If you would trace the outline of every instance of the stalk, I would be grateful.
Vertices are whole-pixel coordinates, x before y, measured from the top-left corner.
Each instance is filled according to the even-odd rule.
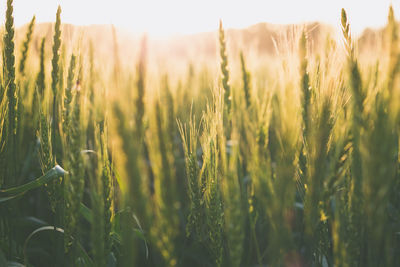
[[[326,191],[325,187],[330,174],[328,167],[329,158],[328,157],[328,144],[333,126],[333,122],[331,114],[331,109],[329,100],[323,100],[322,106],[319,111],[316,120],[316,125],[310,131],[307,153],[308,157],[307,168],[307,188],[305,196],[305,203],[304,212],[307,241],[310,246],[310,250],[314,262],[322,265],[321,259],[328,256],[328,252],[330,246],[329,242],[325,242],[325,233],[328,231],[327,226],[327,220],[326,199],[324,193]]]
[[[122,262],[123,266],[130,266],[139,260],[141,255],[138,253],[139,245],[131,226],[134,225],[133,214],[139,219],[140,224],[147,226],[148,211],[146,209],[147,205],[146,200],[147,200],[143,186],[144,177],[140,169],[141,153],[142,153],[140,144],[141,144],[133,132],[134,131],[127,122],[128,121],[126,116],[118,105],[114,105],[114,112],[117,119],[116,122],[116,127],[121,140],[121,151],[125,158],[120,158],[121,168],[121,179],[118,180],[121,193],[121,205],[123,206],[125,211],[122,216],[121,221],[121,228],[123,234],[122,239]]]
[[[162,113],[159,101],[157,101],[155,109],[155,116],[157,128],[156,129],[158,148],[161,163],[156,174],[155,187],[155,196],[157,204],[156,219],[156,227],[153,229],[159,233],[156,234],[157,244],[168,266],[175,266],[177,263],[177,253],[174,240],[175,242],[177,235],[176,229],[179,227],[177,204],[178,199],[176,189],[175,171],[168,152],[170,150],[166,141],[166,136],[163,127]]]
[[[98,223],[93,223],[91,234],[91,238],[93,249],[93,255],[94,261],[97,266],[107,266],[107,258],[111,251],[111,221],[113,213],[113,200],[112,202],[113,195],[110,165],[106,143],[105,124],[98,124],[95,129],[96,134],[97,162],[97,166],[93,166],[95,169],[95,177],[92,178],[91,183],[91,196],[94,218],[99,218]]]
[[[350,26],[347,20],[347,15],[344,9],[342,9],[342,30],[345,41],[345,46],[348,58],[348,70],[350,83],[350,87],[352,95],[352,115],[351,130],[353,145],[353,150],[351,156],[351,176],[352,174],[350,197],[350,214],[351,230],[352,236],[350,239],[350,243],[352,259],[352,264],[357,264],[360,259],[364,244],[364,224],[362,203],[363,201],[362,187],[363,183],[363,177],[360,147],[361,134],[363,130],[364,121],[363,123],[364,101],[365,97],[362,88],[361,76],[356,58],[355,57],[354,46],[350,32]]]
[[[64,242],[66,251],[68,251],[71,246],[76,245],[76,238],[78,232],[79,212],[80,204],[82,200],[85,181],[85,170],[83,161],[82,152],[81,153],[84,137],[84,132],[82,131],[81,116],[81,105],[80,92],[78,91],[74,95],[73,107],[68,119],[70,126],[66,135],[65,164],[69,169],[69,173],[66,177],[64,182],[65,194],[65,210],[64,219],[65,235]]]

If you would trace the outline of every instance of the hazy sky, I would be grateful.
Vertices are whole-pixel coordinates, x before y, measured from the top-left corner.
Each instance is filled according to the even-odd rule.
[[[35,13],[39,22],[55,21],[56,5],[60,4],[62,8],[62,21],[67,23],[82,24],[113,24],[121,26],[134,32],[141,32],[146,31],[151,34],[164,35],[174,33],[192,33],[202,31],[211,31],[217,29],[219,19],[222,19],[226,28],[232,27],[239,28],[260,22],[283,23],[296,23],[316,20],[326,22],[335,26],[339,25],[340,17],[340,10],[343,6],[347,10],[353,32],[357,33],[367,26],[377,27],[382,25],[386,22],[388,7],[392,2],[395,10],[396,17],[400,19],[400,0],[253,0],[126,0],[14,0],[15,20],[17,25],[26,24]],[[6,0],[0,0],[1,4],[0,11],[4,20]]]

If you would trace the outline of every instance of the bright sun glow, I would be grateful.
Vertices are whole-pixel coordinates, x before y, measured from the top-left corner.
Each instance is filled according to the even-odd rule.
[[[14,5],[16,26],[18,26],[28,22],[34,13],[39,22],[54,21],[56,9],[59,3],[62,8],[62,22],[67,23],[86,25],[91,24],[114,24],[119,27],[123,27],[133,32],[146,32],[157,35],[180,34],[212,31],[217,28],[218,20],[222,19],[226,28],[242,28],[260,22],[266,22],[282,24],[319,21],[339,26],[340,12],[341,7],[346,9],[350,19],[353,31],[358,34],[366,27],[378,27],[385,24],[389,5],[393,2],[394,10],[400,11],[400,1],[380,0],[244,0],[204,0],[200,1],[186,0],[145,0],[141,1],[135,0],[63,0],[59,1],[53,0],[15,0]],[[0,12],[4,15],[6,2],[5,0],[1,4]]]

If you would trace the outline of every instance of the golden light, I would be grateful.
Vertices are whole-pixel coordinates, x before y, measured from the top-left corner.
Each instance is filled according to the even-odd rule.
[[[245,1],[231,0],[205,0],[201,1],[185,0],[155,0],[137,1],[115,0],[111,1],[101,0],[62,0],[58,1],[50,0],[14,0],[16,26],[18,26],[28,22],[31,17],[36,14],[38,22],[54,21],[56,8],[59,3],[62,8],[62,22],[67,23],[84,25],[97,24],[113,24],[136,33],[145,32],[155,35],[184,34],[217,30],[218,19],[222,19],[226,28],[243,28],[259,22],[267,22],[279,24],[299,23],[317,21],[328,23],[338,27],[341,7],[346,8],[351,22],[353,31],[358,34],[366,27],[379,27],[385,24],[389,5],[393,2],[395,12],[400,10],[400,2],[387,0],[338,0],[334,1],[322,0],[249,0]],[[0,7],[1,14],[5,13],[5,0]]]

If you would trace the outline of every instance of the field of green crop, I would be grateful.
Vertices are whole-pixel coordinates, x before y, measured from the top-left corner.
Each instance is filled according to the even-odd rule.
[[[130,70],[120,64],[121,53],[116,46],[106,69],[98,67],[105,60],[98,56],[93,42],[66,47],[62,38],[61,7],[57,11],[51,39],[45,34],[34,48],[35,16],[27,28],[22,43],[16,43],[12,0],[7,0],[5,26],[2,32],[2,53],[0,81],[0,266],[93,266],[228,266],[372,266],[400,266],[400,50],[399,29],[391,7],[386,28],[371,54],[358,54],[356,39],[352,38],[350,19],[342,9],[341,20],[342,36],[338,42],[328,37],[320,52],[313,49],[306,30],[298,30],[286,44],[277,43],[279,54],[276,60],[258,65],[244,52],[231,55],[228,45],[229,40],[220,22],[218,45],[219,62],[211,62],[208,69],[188,64],[185,76],[174,72],[174,62],[170,62],[168,71],[149,69],[149,58],[152,52],[145,37],[142,41],[134,68]]]

